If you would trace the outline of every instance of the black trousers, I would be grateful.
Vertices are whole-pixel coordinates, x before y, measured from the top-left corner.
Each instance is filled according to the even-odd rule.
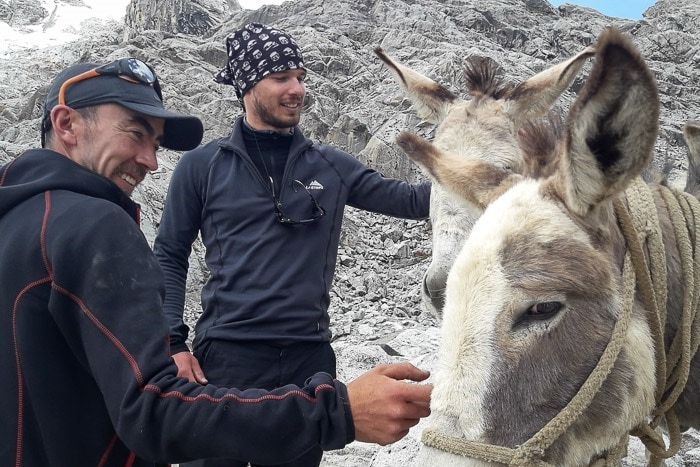
[[[276,345],[267,343],[242,341],[234,342],[215,340],[206,342],[195,348],[194,355],[198,360],[209,382],[215,385],[240,389],[259,388],[271,390],[289,384],[294,384],[303,388],[305,380],[317,372],[326,372],[336,378],[336,361],[335,354],[329,342],[304,342],[286,345]],[[183,467],[245,467],[249,465],[247,460],[222,459],[205,459],[179,464]],[[320,446],[316,446],[290,463],[279,464],[284,467],[318,467],[323,453]],[[250,464],[254,467],[259,464]]]

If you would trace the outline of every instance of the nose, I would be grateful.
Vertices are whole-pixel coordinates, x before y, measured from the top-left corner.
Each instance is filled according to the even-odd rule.
[[[144,147],[139,153],[136,158],[136,162],[144,167],[149,171],[153,171],[157,170],[158,166],[158,162],[156,152],[156,145],[152,145],[149,147]]]
[[[299,95],[303,96],[305,93],[305,85],[303,81],[297,80],[292,80],[292,83],[290,93],[294,95]]]
[[[422,289],[423,303],[426,309],[433,311],[441,320],[443,310],[445,303],[445,295],[447,278],[451,264],[446,265],[438,262],[433,261],[428,267],[423,277]]]

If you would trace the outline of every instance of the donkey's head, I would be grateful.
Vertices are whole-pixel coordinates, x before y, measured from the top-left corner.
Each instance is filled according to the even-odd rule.
[[[438,145],[406,132],[399,135],[399,144],[409,156],[427,170],[442,188],[483,209],[448,276],[440,352],[432,400],[432,426],[455,437],[508,447],[519,446],[535,434],[571,400],[591,372],[610,339],[612,330],[623,305],[621,278],[624,244],[616,225],[612,203],[649,162],[657,132],[659,106],[655,80],[630,42],[614,30],[606,30],[597,42],[593,69],[568,116],[559,162],[550,176],[534,179],[476,157],[461,157],[470,145],[468,134],[456,151],[456,144]],[[634,313],[621,353],[612,372],[589,407],[547,450],[544,459],[555,465],[586,465],[593,456],[611,447],[632,427],[644,420],[654,403],[654,349],[643,313]],[[424,447],[421,465],[480,466],[489,464]],[[541,94],[543,86],[554,86],[546,101],[562,91],[561,80],[551,79],[551,71],[510,95]],[[586,52],[559,68],[558,75],[564,76]],[[504,140],[501,134],[480,137],[483,142]],[[539,105],[545,100],[535,97],[531,105]]]
[[[465,69],[470,99],[464,100],[436,82],[394,61],[379,48],[374,51],[386,64],[403,90],[411,100],[418,115],[422,118],[438,125],[433,143],[436,148],[464,161],[484,161],[509,173],[539,172],[542,160],[526,160],[518,143],[518,133],[529,119],[546,113],[558,97],[569,85],[587,58],[593,55],[593,50],[589,48],[567,61],[551,68],[516,86],[506,84],[499,76],[499,69],[492,59],[480,57],[469,58]],[[433,309],[439,316],[442,312],[446,279],[456,255],[476,220],[483,210],[483,206],[468,199],[453,196],[438,184],[433,185],[431,196],[431,215],[433,239],[432,261],[423,279],[423,302],[427,309]]]

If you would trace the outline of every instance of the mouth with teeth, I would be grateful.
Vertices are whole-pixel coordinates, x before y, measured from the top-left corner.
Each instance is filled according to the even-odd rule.
[[[145,178],[147,171],[142,168],[138,166],[132,167],[118,167],[115,173],[117,178],[122,181],[126,183],[127,188],[123,190],[130,194],[137,185]]]
[[[135,179],[135,178],[127,174],[123,173],[119,174],[120,178],[125,181],[129,184],[134,187],[140,182]]]

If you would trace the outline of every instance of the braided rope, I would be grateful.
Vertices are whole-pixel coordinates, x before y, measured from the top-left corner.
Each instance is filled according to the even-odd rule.
[[[647,318],[651,328],[656,358],[656,381],[666,381],[666,354],[664,344],[664,332],[667,313],[667,271],[665,251],[660,224],[655,203],[650,188],[640,178],[636,178],[625,192],[628,208],[627,210],[619,199],[614,203],[616,214],[627,243],[627,248],[633,250],[636,259],[635,264],[635,271],[641,297],[648,311]],[[657,384],[655,395],[657,401],[663,396],[663,387]],[[642,248],[646,243],[650,266],[647,268]],[[640,237],[636,242],[632,236],[635,231]],[[629,226],[629,217],[634,225],[634,231]],[[619,220],[624,219],[625,226]]]
[[[437,449],[443,451],[462,456],[467,457],[514,466],[524,466],[553,467],[553,465],[539,459],[545,454],[542,452],[524,452],[516,448],[485,444],[451,436],[441,432],[432,428],[426,428],[422,434],[422,440],[423,444]]]
[[[689,376],[691,360],[697,352],[700,339],[700,322],[698,310],[700,309],[700,296],[698,292],[700,284],[700,236],[696,235],[700,219],[700,202],[690,194],[661,186],[659,191],[668,211],[680,256],[684,294],[683,308],[678,328],[667,353],[657,345],[657,372],[662,371],[666,378],[657,379],[656,404],[652,420],[633,429],[630,433],[639,438],[651,454],[649,467],[661,466],[663,460],[676,454],[680,448],[681,434],[677,415],[673,407],[684,389]],[[655,329],[666,316],[665,302],[663,307],[657,307],[657,312],[661,315],[659,319],[649,321],[654,334],[663,332],[663,328]],[[656,430],[664,419],[670,442],[667,449],[662,435]],[[649,245],[650,256],[654,255],[654,249],[664,246]],[[649,309],[649,302],[644,302]]]

